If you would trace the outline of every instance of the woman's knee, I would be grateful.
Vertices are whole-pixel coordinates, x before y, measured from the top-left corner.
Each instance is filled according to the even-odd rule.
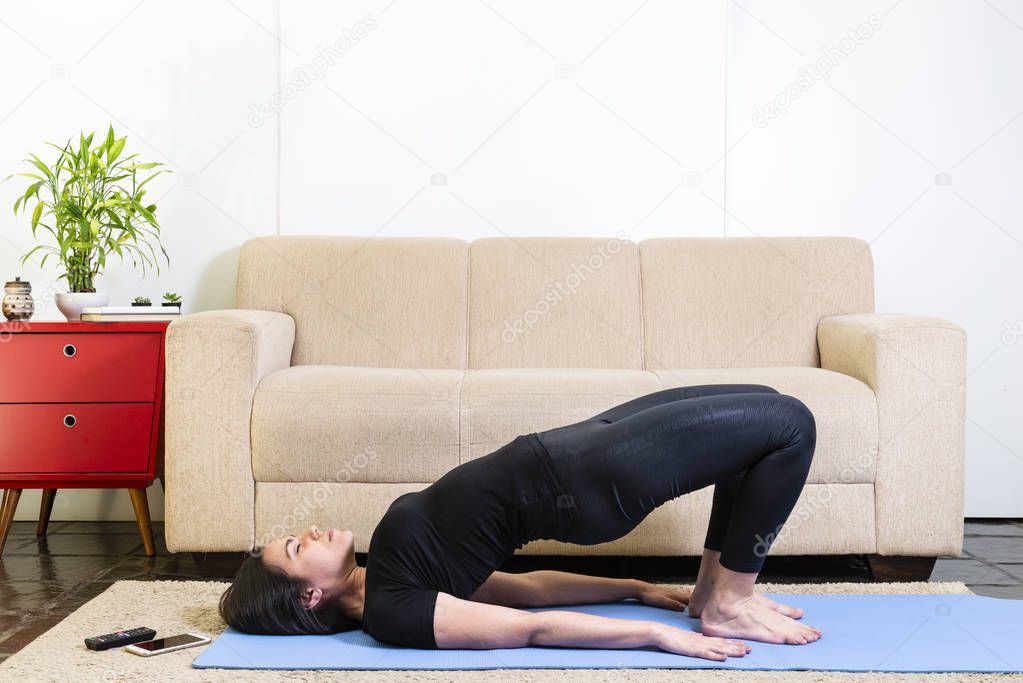
[[[812,448],[816,442],[816,421],[812,410],[802,401],[796,397],[786,394],[779,394],[778,400],[785,412],[785,418],[798,432],[801,437],[805,438]]]
[[[751,383],[735,383],[731,384],[713,384],[691,385],[684,388],[686,398],[705,396],[710,396],[745,393],[768,393],[779,394],[778,390],[770,386],[761,384]]]
[[[758,392],[779,394],[780,392],[775,388],[768,385],[758,384],[746,384],[745,387],[749,387],[749,392]]]

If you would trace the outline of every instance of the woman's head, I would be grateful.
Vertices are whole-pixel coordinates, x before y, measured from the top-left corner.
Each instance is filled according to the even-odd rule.
[[[238,630],[250,633],[293,635],[331,633],[358,628],[359,622],[343,614],[343,604],[351,602],[352,591],[357,588],[352,580],[357,566],[354,550],[354,538],[351,532],[334,529],[323,531],[312,525],[300,535],[278,539],[264,546],[243,562],[230,586],[220,599],[219,607],[221,615],[228,624]]]

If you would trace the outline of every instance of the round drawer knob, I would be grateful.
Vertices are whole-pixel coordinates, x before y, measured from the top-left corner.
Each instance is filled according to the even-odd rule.
[[[77,352],[76,346],[73,344],[66,344],[63,348],[63,353],[65,357],[73,357]]]
[[[64,415],[63,422],[66,427],[71,428],[75,426],[77,422],[76,417],[72,414]]]

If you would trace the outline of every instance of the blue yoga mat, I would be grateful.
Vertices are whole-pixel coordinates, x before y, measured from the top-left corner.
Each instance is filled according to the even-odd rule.
[[[668,653],[655,649],[610,650],[540,647],[481,650],[425,650],[402,648],[380,643],[360,630],[326,636],[264,636],[244,634],[229,628],[193,661],[194,668],[265,669],[424,669],[457,670],[536,668],[702,668],[784,670],[927,672],[1023,672],[1023,601],[972,595],[821,595],[765,594],[769,597],[804,609],[803,621],[824,630],[820,640],[804,645],[779,645],[746,640],[753,650],[744,657],[717,661]],[[654,620],[697,632],[700,621],[683,613],[648,607],[632,600],[619,603],[533,609],[529,611],[568,610],[619,618]]]

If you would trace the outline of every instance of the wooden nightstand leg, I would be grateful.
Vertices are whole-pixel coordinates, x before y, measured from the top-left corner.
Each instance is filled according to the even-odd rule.
[[[151,557],[155,555],[155,548],[152,534],[152,530],[147,497],[146,488],[134,488],[129,490],[134,511],[137,523],[143,542],[146,554]]]
[[[0,553],[4,552],[3,551],[20,497],[22,489],[5,489],[2,506],[0,510]]]
[[[37,536],[45,536],[47,531],[48,524],[51,514],[57,489],[43,489],[42,493],[39,518],[37,526]]]

